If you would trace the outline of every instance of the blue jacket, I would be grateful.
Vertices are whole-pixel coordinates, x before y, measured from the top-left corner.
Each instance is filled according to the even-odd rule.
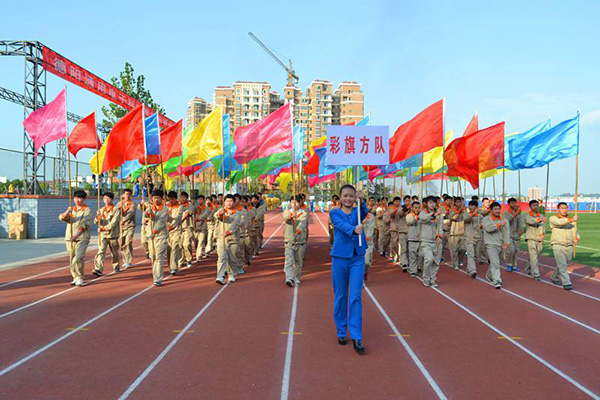
[[[334,228],[334,243],[332,247],[330,255],[334,257],[345,258],[351,258],[357,255],[364,255],[367,248],[367,243],[364,230],[362,234],[362,246],[359,246],[358,239],[358,235],[353,231],[358,224],[357,210],[356,206],[349,216],[340,209],[334,209],[330,211],[329,215]],[[363,202],[361,205],[361,223],[368,214],[368,208]]]

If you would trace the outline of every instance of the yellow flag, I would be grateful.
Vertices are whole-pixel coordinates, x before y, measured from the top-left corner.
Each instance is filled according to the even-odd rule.
[[[309,149],[311,157],[314,153],[314,148],[323,144],[326,142],[327,137],[326,135],[319,138],[310,143]]]
[[[281,173],[277,179],[276,181],[278,182],[283,193],[288,193],[288,189],[289,183],[290,183],[292,178],[292,174],[290,173]]]
[[[108,140],[105,140],[101,147],[95,155],[91,158],[89,162],[91,170],[93,174],[97,175],[101,172],[103,172],[103,164]],[[99,165],[99,169],[98,171],[98,167]]]
[[[183,159],[182,166],[192,166],[199,163],[224,154],[223,145],[222,122],[223,111],[222,107],[217,107],[208,115],[183,139],[182,144],[183,148],[187,150],[187,157]]]
[[[444,141],[444,146],[446,147],[454,140],[453,131],[454,130],[449,130],[448,132],[447,130]]]
[[[481,172],[480,173],[479,175],[480,179],[483,179],[492,177],[502,173],[502,172],[507,170],[501,168],[499,169],[493,169]]]

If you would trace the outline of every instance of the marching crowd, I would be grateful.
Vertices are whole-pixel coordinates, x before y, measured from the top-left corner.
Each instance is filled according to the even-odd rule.
[[[428,287],[438,287],[437,274],[445,249],[449,249],[450,259],[448,263],[457,270],[466,263],[466,271],[474,279],[477,275],[476,264],[490,264],[485,277],[498,289],[502,288],[501,268],[505,262],[507,272],[518,271],[517,257],[524,234],[529,256],[525,273],[540,281],[539,258],[546,235],[546,216],[540,213],[538,200],[529,201],[529,210],[523,212],[519,209],[515,198],[508,199],[508,209],[504,211],[499,203],[484,197],[481,203],[476,195],[466,204],[461,196],[453,197],[446,195],[425,197],[421,203],[418,197],[405,195],[403,199],[396,197],[390,203],[386,197],[376,200],[373,196],[368,199],[368,214],[362,222],[368,245],[365,257],[365,282],[372,262],[374,250],[396,263],[412,277],[422,275],[423,284]],[[557,266],[550,279],[567,290],[572,289],[567,267],[579,238],[575,229],[576,216],[569,216],[567,203],[559,203],[557,214],[549,218],[551,233],[550,241]],[[333,196],[333,208],[339,208],[339,196]],[[330,232],[334,227],[330,221]]]

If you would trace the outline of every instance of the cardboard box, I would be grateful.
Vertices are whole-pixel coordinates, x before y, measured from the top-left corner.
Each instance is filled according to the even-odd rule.
[[[9,232],[9,239],[19,240],[23,240],[27,238],[27,233],[25,232],[11,232],[13,231]]]
[[[27,225],[27,221],[28,215],[27,213],[8,213],[7,217],[8,225],[15,224]]]

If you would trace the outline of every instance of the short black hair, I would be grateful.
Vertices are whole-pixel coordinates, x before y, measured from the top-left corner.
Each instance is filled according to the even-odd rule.
[[[568,204],[565,202],[559,202],[557,206],[557,208],[560,208],[561,205],[564,205],[568,207]]]
[[[411,206],[420,205],[420,202],[416,201],[413,201],[411,205]]]
[[[300,201],[304,200],[304,198],[302,194],[299,194],[295,196],[295,198],[297,202],[302,202]]]
[[[76,197],[84,199],[87,197],[87,193],[83,190],[76,190],[73,196]]]
[[[536,200],[534,199],[530,201],[529,200],[529,204],[530,208],[533,204],[538,204],[540,203]]]
[[[219,193],[217,196],[217,197],[222,196],[223,196],[223,193]]]
[[[169,198],[173,198],[177,199],[178,195],[177,196],[177,192],[173,191],[169,191],[167,197]]]
[[[189,198],[189,194],[185,191],[182,191],[181,194],[181,196],[185,196]]]
[[[479,196],[475,195],[474,194],[471,198],[471,200],[477,201],[479,200]]]
[[[375,200],[375,198],[371,196],[370,198],[369,196],[369,200]]]
[[[403,198],[403,200],[409,199],[410,201],[411,197],[410,195],[405,195]]]
[[[463,198],[459,196],[455,196],[454,199],[454,201],[461,201],[465,200]]]
[[[163,197],[164,195],[164,194],[163,190],[159,189],[155,189],[152,193],[152,197],[156,196],[159,197]]]
[[[205,196],[201,194],[200,193],[197,197],[197,199],[205,199]]]
[[[412,198],[413,199],[417,199],[418,201],[419,197],[417,195],[413,195]]]
[[[477,207],[479,203],[478,202],[477,200],[473,200],[469,201],[468,205],[471,206]]]
[[[228,194],[224,196],[224,200],[231,199],[232,199],[233,201],[234,197],[232,194]]]
[[[111,198],[109,199],[114,199],[114,194],[111,192],[105,192],[104,194],[103,192],[103,197],[105,196]]]
[[[490,200],[488,197],[484,197],[482,200],[482,201],[489,200]]]
[[[395,201],[399,201],[403,200],[399,197],[397,196],[393,198],[394,203]]]
[[[517,202],[516,198],[512,197],[508,199],[507,203],[511,204],[509,203],[513,202]]]
[[[494,209],[494,208],[498,207],[502,208],[501,207],[500,203],[494,201],[492,204],[491,202],[490,209]]]
[[[340,197],[342,193],[345,189],[350,189],[356,192],[356,188],[353,185],[349,184],[344,184],[340,189]]]
[[[237,193],[233,195],[234,200],[237,199],[241,199],[241,195],[240,195]]]
[[[125,188],[123,191],[123,193],[128,192],[131,194],[132,194],[132,190],[128,188]]]

